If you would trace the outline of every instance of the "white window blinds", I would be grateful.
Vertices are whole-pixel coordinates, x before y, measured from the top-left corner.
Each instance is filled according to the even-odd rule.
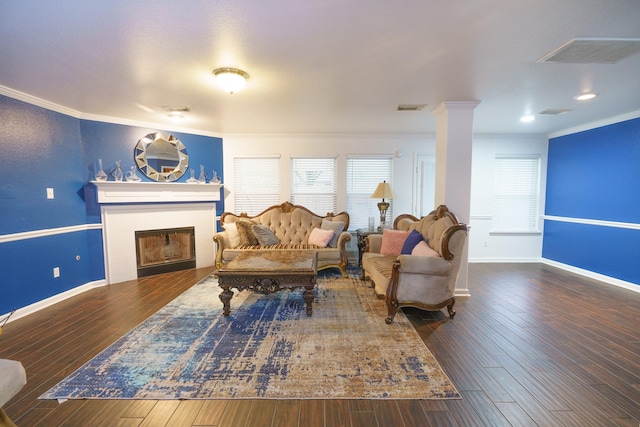
[[[234,158],[234,192],[235,212],[245,212],[249,215],[257,215],[269,207],[280,203],[280,159],[277,155],[270,157],[238,157]]]
[[[354,230],[368,227],[368,218],[373,217],[376,225],[380,224],[380,213],[377,207],[377,203],[382,199],[372,199],[371,196],[379,183],[384,181],[389,182],[397,195],[398,189],[393,188],[392,179],[392,157],[381,157],[349,156],[347,159],[347,184],[346,188],[347,196],[347,210],[350,216],[350,229]],[[391,225],[393,216],[393,200],[384,200],[391,203],[386,215],[386,223]]]
[[[337,175],[336,158],[291,158],[291,202],[305,207],[318,215],[323,215],[329,212],[336,213],[337,205],[336,185]]]
[[[522,156],[498,155],[496,159],[496,168],[494,198],[494,211],[492,232],[539,232],[540,165],[541,161],[539,155]]]

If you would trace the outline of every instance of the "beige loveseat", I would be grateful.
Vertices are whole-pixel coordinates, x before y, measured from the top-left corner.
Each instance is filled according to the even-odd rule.
[[[387,323],[391,323],[399,307],[410,306],[432,311],[447,307],[450,318],[454,318],[455,312],[453,308],[455,301],[454,292],[462,255],[467,238],[467,226],[459,222],[455,215],[449,211],[446,205],[442,205],[428,215],[420,219],[408,214],[400,215],[394,222],[393,229],[407,232],[416,231],[414,238],[422,241],[409,252],[406,246],[402,248],[405,254],[395,255],[393,246],[385,245],[384,239],[403,234],[392,231],[386,235],[368,235],[362,261],[363,277],[372,280],[376,294],[386,300],[388,310]]]
[[[220,268],[244,251],[289,249],[312,250],[317,252],[317,269],[339,268],[343,276],[347,277],[347,269],[348,263],[346,251],[346,244],[351,238],[351,234],[347,231],[349,224],[349,215],[345,211],[337,214],[329,213],[325,216],[320,216],[301,206],[286,202],[280,205],[272,206],[256,216],[249,216],[245,213],[238,215],[228,212],[223,213],[220,218],[220,223],[224,231],[215,234],[213,238],[216,245],[216,267]],[[322,246],[309,243],[310,239],[318,235],[333,236],[326,246]],[[334,234],[326,232],[330,229]]]

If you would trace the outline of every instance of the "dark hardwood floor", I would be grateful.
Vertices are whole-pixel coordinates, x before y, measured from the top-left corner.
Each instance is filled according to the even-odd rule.
[[[62,403],[38,400],[39,396],[129,330],[211,272],[211,268],[170,273],[92,290],[34,314],[7,324],[0,340],[0,357],[22,361],[28,375],[28,385],[4,407],[6,412],[19,427],[36,426],[302,426],[517,426],[640,426],[640,294],[588,279],[541,264],[470,264],[469,271],[471,298],[458,298],[456,318],[450,322],[443,312],[431,313],[410,309],[405,310],[420,335],[462,394],[462,400],[433,401],[423,400],[240,400],[176,401],[73,400]],[[386,326],[382,317],[380,327]]]

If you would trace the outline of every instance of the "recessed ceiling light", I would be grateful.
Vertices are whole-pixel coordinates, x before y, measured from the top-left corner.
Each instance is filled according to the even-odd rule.
[[[594,93],[585,93],[574,97],[574,99],[578,100],[579,101],[584,101],[592,99],[596,97],[598,95]]]
[[[526,123],[532,122],[535,120],[535,116],[531,115],[525,115],[520,118],[520,120],[521,122]]]

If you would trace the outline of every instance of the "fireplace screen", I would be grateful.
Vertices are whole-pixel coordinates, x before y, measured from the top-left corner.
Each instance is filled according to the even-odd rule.
[[[166,272],[186,269],[195,268],[196,264],[195,249],[195,238],[194,227],[178,228],[155,230],[135,231],[138,278],[142,277]]]

